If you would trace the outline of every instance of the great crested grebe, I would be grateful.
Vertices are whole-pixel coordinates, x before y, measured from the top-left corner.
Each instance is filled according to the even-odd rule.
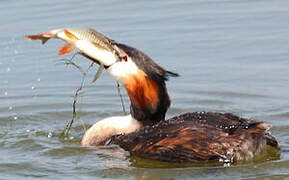
[[[35,39],[40,39],[45,42],[50,38],[55,37],[66,41],[75,48],[79,49],[82,54],[97,63],[103,64],[107,71],[124,85],[131,102],[130,115],[110,117],[97,122],[91,128],[86,131],[81,143],[84,146],[95,146],[113,144],[118,145],[133,155],[150,159],[171,162],[203,162],[218,161],[233,162],[241,160],[251,160],[257,155],[267,151],[268,145],[278,149],[278,144],[276,140],[269,132],[269,126],[262,122],[256,122],[252,120],[241,118],[229,113],[199,112],[187,113],[165,120],[165,115],[170,105],[170,99],[167,91],[165,82],[170,76],[175,77],[179,74],[168,71],[158,65],[149,57],[142,52],[132,47],[118,43],[106,37],[91,29],[84,29],[80,30],[70,29],[60,29],[60,30],[43,33],[41,38],[38,36],[28,36],[28,38]],[[82,40],[85,37],[82,32],[89,33],[89,39],[92,41]],[[70,52],[72,48],[66,48]]]

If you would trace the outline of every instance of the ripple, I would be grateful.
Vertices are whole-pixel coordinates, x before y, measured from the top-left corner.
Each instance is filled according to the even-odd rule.
[[[196,93],[206,95],[211,95],[224,97],[235,98],[242,98],[240,99],[246,98],[251,99],[266,98],[267,96],[262,95],[258,94],[248,93],[235,92],[225,91],[195,91]]]
[[[15,175],[13,176],[17,175],[21,177],[27,177],[38,178],[47,177],[51,172],[51,174],[55,173],[59,173],[59,171],[55,169],[50,169],[45,167],[45,164],[37,162],[18,162],[16,163],[1,163],[0,165],[0,169],[5,170],[5,171],[7,174],[11,173]],[[41,164],[43,165],[40,165]]]
[[[43,156],[56,157],[60,157],[62,158],[72,156],[77,156],[85,154],[90,151],[87,148],[81,147],[61,146],[63,147],[55,148],[51,149],[47,151],[42,154]]]
[[[26,151],[40,151],[46,148],[42,146],[42,145],[37,142],[37,140],[31,139],[23,139],[25,140],[20,140],[12,144],[11,144],[9,148],[16,149],[14,148],[20,149]]]

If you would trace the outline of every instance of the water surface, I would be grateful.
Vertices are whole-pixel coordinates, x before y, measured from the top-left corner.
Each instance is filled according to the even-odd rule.
[[[204,0],[187,1],[183,0],[151,1],[97,1],[65,0],[61,1],[51,0],[5,0],[0,3],[0,88],[0,174],[2,179],[31,179],[35,178],[54,179],[188,179],[196,178],[201,179],[289,179],[289,70],[289,30],[289,1]],[[122,110],[114,80],[106,73],[94,84],[90,84],[95,68],[88,72],[86,84],[78,105],[80,118],[75,124],[69,137],[65,139],[59,136],[65,125],[71,118],[71,107],[74,93],[81,81],[81,73],[73,67],[67,67],[60,62],[61,57],[56,55],[61,42],[56,40],[48,42],[44,47],[38,42],[34,42],[24,39],[22,36],[61,27],[92,27],[118,41],[137,47],[145,52],[161,65],[170,70],[180,73],[182,77],[170,79],[168,86],[172,101],[172,105],[167,117],[190,111],[200,111],[231,112],[243,117],[252,118],[272,125],[272,133],[279,140],[282,150],[280,158],[269,161],[235,165],[229,167],[217,166],[207,166],[176,168],[148,168],[136,166],[126,153],[117,148],[82,148],[79,143],[84,132],[83,125],[88,126],[105,117],[122,114]],[[76,60],[83,68],[87,68],[89,61],[77,56]],[[126,106],[128,110],[129,103],[126,97]]]

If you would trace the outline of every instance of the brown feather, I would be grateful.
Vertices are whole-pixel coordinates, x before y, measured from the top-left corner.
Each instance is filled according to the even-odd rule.
[[[257,154],[266,150],[267,139],[266,135],[268,127],[263,123],[258,123],[229,114],[213,113],[200,113],[187,113],[159,123],[151,127],[145,128],[137,132],[126,135],[113,136],[112,143],[117,144],[132,154],[145,158],[163,161],[174,162],[198,162],[221,161],[230,162],[233,160],[250,160]]]
[[[139,108],[150,109],[155,109],[159,101],[158,92],[158,84],[154,81],[148,78],[144,72],[140,70],[138,74],[139,75],[132,76],[128,78],[127,82],[125,82],[125,86],[128,92],[131,102]]]

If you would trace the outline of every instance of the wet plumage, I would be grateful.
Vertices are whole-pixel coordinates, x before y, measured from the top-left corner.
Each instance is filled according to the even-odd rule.
[[[124,149],[135,155],[145,158],[170,162],[203,162],[218,161],[231,162],[241,160],[250,160],[257,154],[265,150],[267,145],[277,147],[278,145],[274,137],[268,133],[268,126],[261,122],[256,122],[238,117],[228,113],[224,114],[208,112],[195,112],[193,113],[188,113],[163,121],[162,121],[151,127],[146,127],[141,130],[131,134],[114,136],[111,141],[112,144],[117,144]]]

